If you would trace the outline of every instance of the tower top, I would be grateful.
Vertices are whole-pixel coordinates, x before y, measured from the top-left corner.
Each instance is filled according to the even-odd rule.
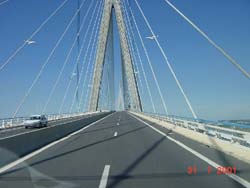
[[[99,34],[99,38],[97,50],[97,55],[96,59],[94,72],[93,77],[91,96],[89,107],[89,111],[95,111],[98,109],[98,105],[100,93],[101,81],[102,79],[105,56],[108,40],[108,34],[113,23],[112,12],[112,8],[115,9],[114,13],[116,17],[119,35],[120,39],[121,52],[122,68],[123,66],[122,72],[122,76],[124,81],[123,84],[124,85],[123,89],[125,105],[125,109],[138,111],[142,110],[140,97],[137,85],[131,56],[129,48],[129,44],[127,40],[126,26],[124,20],[122,7],[121,0],[105,0],[104,8],[102,16],[101,25]]]

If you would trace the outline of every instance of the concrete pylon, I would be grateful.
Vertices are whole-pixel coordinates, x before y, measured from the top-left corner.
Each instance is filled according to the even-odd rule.
[[[125,23],[123,17],[121,4],[121,0],[105,0],[104,8],[99,35],[96,60],[95,65],[93,77],[91,96],[90,95],[89,111],[96,111],[98,108],[98,103],[100,94],[100,90],[102,78],[105,59],[105,54],[107,46],[109,30],[113,28],[112,26],[113,22],[112,14],[114,13],[116,17],[118,29],[120,40],[122,69],[123,79],[127,79],[122,83],[126,83],[128,85],[123,87],[128,91],[124,91],[128,96],[125,97],[129,99],[125,102],[125,109],[129,110],[140,111],[142,110],[140,98],[134,72],[131,55],[129,49],[129,45],[126,36],[126,32]]]

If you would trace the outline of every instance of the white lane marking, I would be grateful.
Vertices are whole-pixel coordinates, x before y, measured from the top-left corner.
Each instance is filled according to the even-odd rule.
[[[117,123],[117,126],[121,124],[119,123]]]
[[[49,148],[50,148],[55,145],[66,140],[71,137],[77,134],[93,125],[115,114],[116,113],[113,113],[109,115],[96,121],[81,129],[72,133],[69,135],[62,138],[47,145],[27,155],[17,160],[6,165],[1,168],[0,169],[0,174],[6,171],[23,162],[35,156]]]
[[[110,165],[105,165],[102,175],[101,182],[100,180],[99,188],[106,188],[108,180],[109,173],[110,169]]]
[[[205,156],[189,147],[184,144],[183,143],[168,136],[163,132],[152,126],[141,119],[137,117],[130,113],[129,113],[130,115],[139,121],[143,123],[151,128],[160,134],[164,136],[181,147],[192,153],[194,155],[207,163],[215,168],[222,166],[215,162],[211,160]],[[233,174],[225,174],[228,176],[232,179],[244,186],[248,188],[250,188],[250,182],[249,182],[246,180],[237,175]]]
[[[18,136],[34,132],[40,131],[42,130],[51,128],[57,126],[66,124],[74,122],[82,119],[86,118],[85,116],[84,118],[76,119],[70,121],[66,121],[63,123],[58,123],[57,125],[57,123],[53,125],[43,128],[36,130],[28,131],[28,130],[25,132],[20,133],[13,135],[1,138],[0,139],[1,140],[7,139],[10,138],[17,136]],[[25,129],[24,127],[21,128]]]
[[[114,136],[115,138],[118,134],[116,131],[114,134]]]

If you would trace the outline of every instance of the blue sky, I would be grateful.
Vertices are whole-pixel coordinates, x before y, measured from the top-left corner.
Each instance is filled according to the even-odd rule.
[[[212,46],[162,0],[148,1],[138,0],[148,19],[166,53],[196,112],[200,118],[211,119],[250,119],[250,92],[249,81],[237,70]],[[250,58],[249,54],[250,46],[250,2],[246,0],[191,0],[187,1],[171,0],[181,11],[199,26],[215,41],[237,60],[246,70],[250,73]],[[37,43],[33,45],[26,46],[4,70],[0,72],[0,117],[8,117],[12,115],[21,99],[69,21],[75,11],[77,3],[75,0],[70,0],[66,5],[43,29],[34,39]],[[58,7],[62,0],[25,0],[21,1],[11,0],[0,7],[0,65],[6,60],[18,45],[22,43],[56,7]],[[170,114],[185,116],[191,116],[187,106],[171,75],[157,46],[153,41],[144,38],[150,34],[133,0],[130,0],[136,18],[162,89]],[[41,112],[69,49],[74,39],[76,32],[76,22],[74,22],[46,68],[43,74],[20,111],[19,116]],[[77,54],[77,47],[74,51],[66,68],[61,81],[48,107],[47,113],[57,113],[71,73]],[[144,54],[136,34],[136,41],[139,47],[157,109],[158,113],[164,113],[163,108]],[[114,29],[115,41],[115,70],[116,94],[120,75],[120,64],[119,39],[116,25]],[[143,86],[142,100],[146,111],[152,111],[146,91],[147,87]],[[64,107],[64,112],[68,111],[71,103],[75,84],[73,84]],[[87,0],[86,4],[83,8],[81,13],[83,18],[91,0]],[[83,28],[82,37],[87,27],[87,23]],[[87,20],[91,19],[89,14]]]

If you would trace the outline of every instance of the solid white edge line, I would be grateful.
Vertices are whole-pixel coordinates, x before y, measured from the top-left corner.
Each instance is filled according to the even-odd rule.
[[[164,136],[181,147],[188,151],[194,155],[207,163],[215,168],[222,166],[217,163],[211,160],[205,156],[196,151],[189,147],[184,144],[183,143],[168,136],[164,133],[156,128],[147,123],[141,119],[130,113],[127,113],[139,121],[143,123],[151,128],[160,134]],[[227,176],[244,186],[248,188],[250,188],[250,182],[242,178],[237,175],[233,174],[226,174]]]
[[[102,175],[101,180],[99,186],[99,188],[106,188],[108,180],[109,173],[110,169],[110,165],[105,165]]]
[[[33,157],[57,144],[64,141],[73,136],[88,128],[93,125],[100,122],[101,121],[115,114],[116,113],[113,113],[100,119],[79,130],[72,133],[64,137],[49,144],[23,157],[2,167],[0,169],[0,174],[8,170],[25,161]]]

